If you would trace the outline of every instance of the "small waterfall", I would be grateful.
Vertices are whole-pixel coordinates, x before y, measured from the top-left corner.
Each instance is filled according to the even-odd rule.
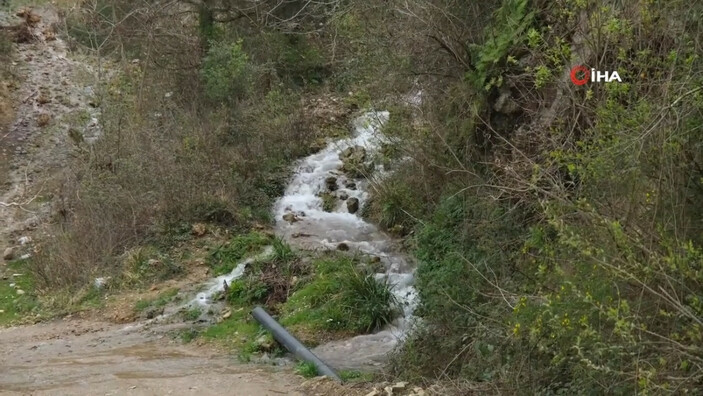
[[[379,152],[384,139],[380,129],[388,121],[389,113],[384,111],[364,113],[353,122],[353,136],[331,142],[322,150],[301,160],[296,166],[294,175],[284,194],[275,205],[274,212],[277,220],[275,233],[300,249],[336,249],[342,243],[348,250],[379,257],[387,271],[375,275],[379,279],[387,278],[393,286],[393,291],[404,312],[391,326],[377,333],[329,343],[316,347],[313,352],[336,368],[360,368],[378,365],[407,332],[417,300],[417,294],[413,286],[413,268],[408,259],[397,246],[397,242],[381,231],[374,225],[365,221],[356,213],[351,213],[340,199],[331,212],[323,211],[323,200],[319,195],[333,189],[335,195],[358,199],[360,208],[367,203],[369,196],[369,182],[361,178],[351,178],[341,171],[343,161],[340,154],[351,148],[362,147],[367,157],[372,157]],[[382,167],[375,170],[376,174],[385,172]]]

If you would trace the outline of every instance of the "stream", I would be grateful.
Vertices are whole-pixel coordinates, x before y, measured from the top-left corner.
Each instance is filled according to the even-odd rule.
[[[417,299],[417,294],[413,286],[414,270],[407,256],[401,253],[398,242],[379,230],[375,225],[367,222],[356,213],[351,214],[343,200],[339,199],[331,212],[323,211],[323,199],[318,195],[332,189],[335,197],[348,196],[347,200],[358,198],[360,209],[368,202],[370,182],[362,178],[349,178],[339,169],[344,165],[341,155],[346,149],[363,147],[366,157],[372,157],[379,152],[384,139],[380,129],[388,121],[389,113],[384,111],[370,111],[356,118],[352,123],[353,132],[351,137],[330,142],[324,149],[301,160],[295,168],[294,175],[284,193],[275,206],[274,211],[276,218],[276,234],[298,249],[313,250],[339,249],[340,244],[351,251],[378,257],[386,271],[375,275],[380,279],[387,278],[393,286],[393,291],[402,309],[402,314],[391,325],[379,332],[324,344],[312,349],[316,355],[337,369],[353,369],[366,368],[380,365],[388,354],[408,331]],[[298,221],[291,222],[284,220],[285,214],[293,214]],[[386,171],[378,164],[374,174],[383,175]],[[333,186],[330,177],[336,179]]]
[[[385,271],[375,275],[378,280],[388,279],[402,312],[390,325],[378,332],[323,344],[313,349],[315,354],[336,369],[371,369],[382,364],[388,354],[408,332],[417,300],[417,293],[413,286],[414,278],[414,269],[410,261],[400,248],[398,242],[361,217],[359,213],[369,199],[371,183],[365,178],[353,178],[346,175],[341,169],[344,163],[342,156],[355,151],[363,154],[364,161],[368,163],[379,151],[384,140],[381,129],[388,119],[390,113],[371,111],[356,118],[352,124],[353,136],[332,141],[322,150],[297,162],[294,168],[294,174],[283,195],[276,203],[273,209],[276,220],[275,233],[295,248],[309,251],[340,250],[377,257]],[[210,280],[195,297],[184,306],[197,306],[205,312],[210,311],[219,304],[215,297],[223,291],[225,282],[229,283],[244,275],[247,265],[272,253],[270,246],[258,255],[247,259],[238,264],[231,273]],[[322,194],[331,194],[334,198],[334,206],[324,211]],[[381,178],[386,172],[381,165],[376,165],[373,174]],[[348,201],[357,200],[356,208],[350,213]],[[168,316],[184,308],[182,306],[164,316]]]

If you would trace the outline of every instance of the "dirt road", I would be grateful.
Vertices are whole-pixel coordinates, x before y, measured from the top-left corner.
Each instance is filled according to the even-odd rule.
[[[182,344],[180,340],[171,338],[167,333],[174,328],[162,325],[154,328],[119,325],[81,320],[60,320],[26,327],[17,327],[0,330],[0,394],[65,395],[146,395],[187,394],[200,395],[300,395],[305,394],[295,389],[304,381],[291,373],[274,367],[246,365],[208,348]]]

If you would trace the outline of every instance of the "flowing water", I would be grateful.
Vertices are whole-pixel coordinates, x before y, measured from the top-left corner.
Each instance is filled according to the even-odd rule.
[[[410,325],[417,298],[413,283],[413,266],[398,246],[398,242],[355,213],[349,213],[346,201],[357,198],[360,209],[368,202],[370,182],[362,178],[350,178],[340,170],[343,164],[341,153],[346,149],[363,149],[366,158],[373,158],[379,151],[384,139],[380,129],[388,121],[389,112],[367,112],[353,121],[353,136],[331,142],[322,150],[299,161],[295,167],[294,174],[282,197],[278,200],[273,210],[276,220],[276,234],[293,246],[305,250],[338,250],[341,245],[351,253],[358,253],[377,257],[383,265],[384,271],[375,275],[378,280],[388,279],[401,309],[400,315],[393,323],[377,333],[359,336],[344,340],[327,343],[314,348],[314,353],[337,369],[354,369],[371,368],[380,364],[407,332]],[[200,307],[206,317],[219,303],[214,298],[224,290],[224,282],[230,283],[244,274],[248,265],[271,254],[271,247],[260,254],[243,261],[229,274],[213,278],[185,307]],[[331,191],[335,197],[346,196],[345,200],[337,198],[333,210],[323,211],[323,200],[320,195]],[[382,176],[386,171],[379,165],[374,173]],[[182,306],[165,314],[169,316],[181,310]]]
[[[368,202],[370,183],[366,180],[348,178],[339,168],[344,164],[340,154],[347,148],[359,146],[364,148],[367,157],[374,157],[379,151],[384,138],[380,130],[389,117],[389,112],[367,112],[353,122],[353,137],[333,141],[322,150],[302,160],[297,164],[293,178],[274,208],[276,219],[276,233],[292,245],[302,249],[337,249],[340,244],[351,251],[378,257],[384,265],[385,272],[377,274],[377,278],[387,278],[393,286],[393,291],[402,307],[402,315],[385,329],[375,334],[358,336],[350,339],[328,343],[316,348],[312,351],[335,368],[362,368],[380,364],[406,332],[411,320],[416,301],[416,292],[413,286],[413,268],[407,257],[399,251],[397,242],[355,213],[350,213],[341,199],[330,213],[323,210],[323,200],[319,195],[330,189],[330,177],[337,178],[333,187],[335,196],[343,195],[358,199],[360,209]],[[286,214],[295,216],[296,221],[287,221],[283,218]],[[385,170],[377,166],[376,174],[383,174]]]

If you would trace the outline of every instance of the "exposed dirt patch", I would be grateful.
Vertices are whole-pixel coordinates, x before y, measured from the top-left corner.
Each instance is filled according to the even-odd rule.
[[[169,331],[177,330],[178,326],[162,326],[151,328],[121,326],[102,322],[81,320],[62,320],[30,326],[0,330],[0,389],[6,394],[90,394],[113,395],[119,394],[150,395],[158,394],[241,395],[301,395],[306,393],[296,389],[302,380],[291,373],[272,367],[243,365],[233,358],[219,355],[213,350],[201,346],[185,345],[169,336]]]

